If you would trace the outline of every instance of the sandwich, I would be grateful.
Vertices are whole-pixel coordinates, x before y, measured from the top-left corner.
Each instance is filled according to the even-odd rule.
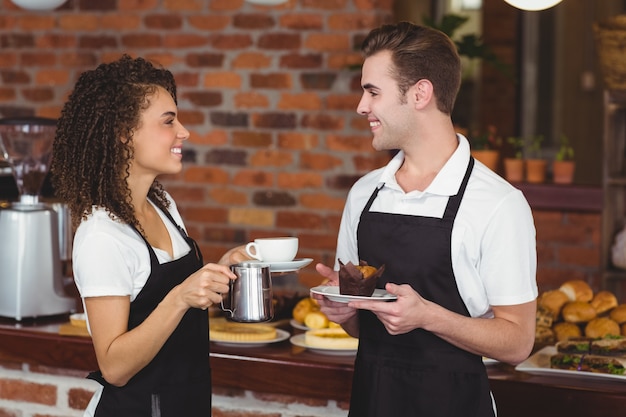
[[[557,353],[570,354],[588,354],[601,356],[620,357],[626,359],[626,337],[620,336],[612,336],[600,339],[584,338],[572,338],[556,343]]]
[[[626,360],[612,357],[583,354],[582,355],[561,353],[557,353],[550,358],[550,364],[551,368],[558,369],[587,372],[608,374],[617,375],[624,375],[626,370],[625,366]]]
[[[600,339],[586,338],[574,338],[556,343],[557,353],[550,357],[550,367],[556,369],[609,374],[616,375],[626,375],[626,338],[621,336],[616,337],[608,337]]]

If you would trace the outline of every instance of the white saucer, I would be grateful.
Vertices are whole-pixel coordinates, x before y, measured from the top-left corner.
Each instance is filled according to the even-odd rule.
[[[279,273],[289,272],[293,272],[298,270],[310,264],[314,260],[311,258],[297,258],[292,261],[284,262],[272,262],[250,261],[246,261],[251,263],[255,263],[270,264],[270,272]]]
[[[271,343],[275,343],[283,341],[289,338],[290,334],[289,332],[281,329],[276,329],[277,333],[276,338],[270,340],[256,341],[228,341],[210,340],[211,342],[221,346],[230,347],[260,347]]]
[[[310,292],[316,294],[322,295],[331,300],[332,301],[346,303],[357,300],[378,301],[391,301],[397,299],[397,296],[393,295],[382,289],[375,289],[371,297],[359,296],[343,295],[339,293],[339,286],[319,286],[311,288]]]
[[[291,337],[290,341],[293,345],[305,348],[310,351],[321,354],[332,355],[337,355],[348,356],[356,354],[357,350],[355,349],[338,349],[328,348],[312,347],[305,343],[305,334],[300,334]]]

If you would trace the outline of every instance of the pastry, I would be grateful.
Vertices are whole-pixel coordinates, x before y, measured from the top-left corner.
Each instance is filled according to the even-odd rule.
[[[563,319],[568,322],[573,323],[578,323],[587,322],[597,317],[596,311],[589,302],[578,301],[574,301],[568,303],[563,307],[562,312]]]
[[[563,283],[559,289],[565,293],[568,297],[570,301],[577,301],[590,302],[593,297],[593,292],[589,285],[585,281],[581,280],[573,280]]]
[[[345,295],[360,296],[364,296],[368,297],[372,295],[376,287],[377,279],[381,276],[384,271],[385,266],[383,265],[378,269],[369,265],[364,261],[360,261],[358,267],[351,262],[344,265],[339,259],[340,268],[339,273],[339,284],[340,294]]]
[[[306,345],[314,348],[337,349],[358,349],[358,339],[350,336],[341,328],[327,328],[325,329],[321,329],[309,330],[305,332],[305,341]]]
[[[292,311],[292,315],[295,320],[300,323],[303,324],[306,316],[311,312],[319,311],[319,306],[317,303],[317,301],[309,297],[305,297],[298,302],[295,306]]]
[[[610,318],[615,321],[619,324],[623,324],[626,323],[626,304],[621,304],[616,307],[612,309],[609,315]]]
[[[539,299],[538,306],[546,310],[551,313],[553,320],[557,320],[561,311],[562,307],[569,301],[570,301],[566,293],[560,290],[551,290],[543,293]]]
[[[596,310],[599,315],[603,314],[618,306],[618,302],[616,296],[612,292],[604,290],[597,293],[595,295],[591,302],[591,304]]]
[[[582,336],[582,332],[579,326],[576,324],[568,322],[558,322],[553,327],[554,334],[557,342],[564,341],[573,338],[578,338]]]
[[[272,340],[277,337],[277,332],[275,328],[268,325],[245,323],[237,323],[222,321],[215,321],[210,324],[209,331],[210,341],[217,341],[240,342],[251,342]]]
[[[327,328],[329,324],[329,321],[326,315],[320,311],[314,311],[308,313],[305,317],[304,323],[307,328],[314,329],[318,329]]]
[[[585,336],[592,338],[603,338],[607,336],[621,336],[620,327],[618,323],[606,317],[599,317],[588,322],[585,328]]]

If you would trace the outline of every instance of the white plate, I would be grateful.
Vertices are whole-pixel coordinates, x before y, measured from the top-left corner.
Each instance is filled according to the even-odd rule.
[[[294,319],[290,319],[290,324],[293,328],[301,330],[310,330],[310,328]]]
[[[305,343],[305,334],[300,334],[291,337],[290,341],[293,345],[305,348],[313,352],[321,354],[332,355],[337,355],[348,356],[356,354],[357,350],[355,349],[336,349],[328,348],[312,347]]]
[[[515,370],[540,375],[549,375],[551,376],[558,375],[570,377],[606,379],[615,379],[623,381],[626,381],[626,375],[619,375],[595,373],[584,371],[565,370],[550,368],[550,357],[557,353],[557,350],[555,346],[548,346],[540,350],[531,356],[525,361],[516,366]]]
[[[272,262],[250,261],[245,261],[250,263],[269,264],[270,266],[270,272],[279,273],[289,272],[293,272],[298,270],[310,264],[314,260],[311,258],[297,258],[292,261],[286,262]]]
[[[311,288],[310,292],[316,294],[322,295],[331,300],[331,301],[347,303],[350,301],[358,300],[377,301],[389,301],[397,299],[397,296],[391,294],[381,289],[375,289],[371,297],[359,296],[343,295],[339,293],[339,286],[319,286]]]
[[[222,346],[229,347],[260,347],[271,343],[275,343],[283,341],[289,338],[290,333],[284,330],[276,329],[277,335],[275,339],[259,341],[225,341],[211,340],[211,342]]]

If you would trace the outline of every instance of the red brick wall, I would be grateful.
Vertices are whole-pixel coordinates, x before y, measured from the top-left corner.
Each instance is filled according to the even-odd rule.
[[[8,0],[0,0],[0,117],[33,114],[57,118],[65,98],[80,72],[125,53],[154,59],[173,71],[178,82],[181,119],[193,134],[184,149],[185,167],[181,174],[162,181],[177,200],[192,236],[200,241],[206,260],[215,260],[226,249],[264,235],[297,235],[301,242],[300,257],[312,257],[317,262],[332,263],[338,227],[347,190],[358,176],[387,162],[388,154],[372,151],[370,131],[365,120],[354,112],[360,96],[359,73],[349,67],[362,61],[356,49],[368,30],[392,19],[393,0],[289,0],[285,5],[274,7],[253,6],[241,0],[174,0],[112,1],[71,0],[54,12],[36,13],[18,9]],[[539,280],[542,288],[572,277],[582,277],[597,285],[599,260],[599,214],[585,215],[536,212],[539,244]],[[485,1],[486,15],[515,26],[516,14],[500,1]],[[496,46],[505,55],[516,47],[511,28]],[[305,285],[317,284],[319,277],[311,266],[298,275]],[[498,119],[510,128],[515,111],[509,110],[509,116],[498,113]],[[500,98],[513,102],[509,90],[499,88]],[[497,77],[489,79],[488,87],[498,82]],[[493,31],[488,30],[485,37],[494,38]],[[501,103],[496,106],[501,111],[508,108]]]
[[[565,280],[580,279],[587,281],[595,291],[601,289],[600,264],[600,245],[601,217],[600,213],[583,213],[534,210],[533,214],[537,231],[537,258],[538,264],[537,279],[540,291],[558,288]]]
[[[189,0],[105,1],[71,0],[55,12],[36,13],[18,9],[8,0],[0,0],[0,118],[27,113],[56,118],[67,94],[80,72],[125,53],[150,58],[172,70],[178,82],[180,118],[193,135],[184,147],[185,169],[180,175],[163,181],[178,202],[192,236],[200,241],[206,260],[215,260],[224,250],[263,235],[295,235],[302,241],[299,255],[327,263],[332,261],[340,216],[347,190],[356,177],[387,162],[387,154],[373,152],[367,121],[354,112],[360,96],[359,72],[348,68],[362,61],[356,47],[371,28],[391,19],[392,0],[291,0],[279,7],[257,7],[240,0]],[[306,281],[319,279],[311,268],[301,276]]]
[[[93,381],[85,379],[85,372],[56,368],[52,369],[4,361],[0,360],[0,417],[78,417],[82,415],[98,385]],[[245,391],[214,387],[212,395],[214,417],[289,417],[297,415],[305,415],[311,417],[343,417],[347,415],[348,403],[303,397]]]

